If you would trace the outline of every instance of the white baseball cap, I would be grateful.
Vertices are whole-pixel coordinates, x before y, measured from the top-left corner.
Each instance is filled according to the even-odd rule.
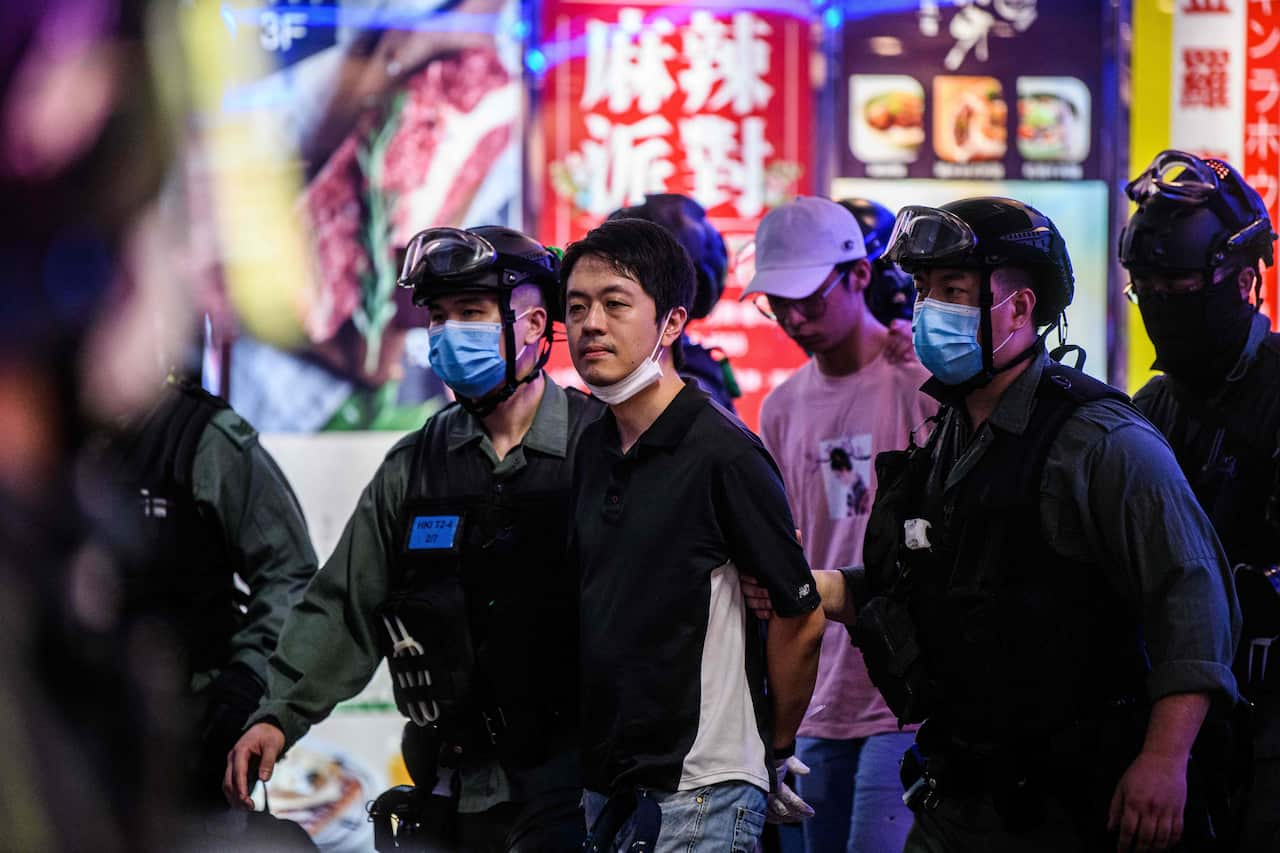
[[[755,247],[755,271],[750,283],[743,293],[744,298],[756,292],[788,299],[800,299],[815,292],[837,264],[863,259],[867,254],[858,220],[844,207],[825,198],[801,196],[772,210],[763,218],[756,232]]]

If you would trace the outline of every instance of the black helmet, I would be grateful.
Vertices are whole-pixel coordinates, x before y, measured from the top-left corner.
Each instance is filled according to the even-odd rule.
[[[850,211],[858,222],[863,235],[867,259],[872,265],[872,280],[864,292],[869,309],[878,321],[886,325],[897,319],[911,320],[915,298],[915,289],[912,277],[904,272],[893,262],[883,258],[895,223],[895,215],[882,204],[866,198],[841,199],[838,203]]]
[[[1275,234],[1263,198],[1228,164],[1218,159],[1202,159],[1181,151],[1169,150],[1159,153],[1147,169],[1126,187],[1126,193],[1139,207],[1121,233],[1119,252],[1121,265],[1132,271],[1158,271],[1177,274],[1210,273],[1233,255],[1244,255],[1273,265]]]
[[[862,198],[852,198],[837,201],[857,219],[863,235],[867,261],[873,262],[882,256],[887,248],[895,223],[895,216],[887,207],[870,199]]]
[[[422,306],[433,296],[466,292],[498,293],[507,295],[519,285],[534,284],[540,288],[551,320],[563,322],[564,312],[558,279],[559,257],[555,252],[519,231],[502,226],[480,226],[464,230],[450,227],[431,228],[420,232],[411,239],[405,251],[399,286],[413,289],[413,303]]]
[[[946,266],[977,268],[988,272],[1000,266],[1011,265],[1028,268],[1034,275],[1037,302],[1033,319],[1040,325],[1053,324],[1071,302],[1074,294],[1074,275],[1065,242],[1053,222],[1033,207],[1015,200],[995,197],[980,197],[956,201],[937,208],[909,206],[899,212],[885,257],[912,274],[919,269]]]
[[[722,235],[708,222],[704,208],[689,196],[673,193],[647,195],[643,204],[619,209],[610,215],[607,219],[638,218],[663,226],[688,252],[695,268],[697,283],[695,295],[689,311],[689,319],[700,319],[710,314],[723,293],[728,267],[728,254]]]
[[[482,400],[470,400],[458,394],[458,401],[472,413],[483,417],[514,394],[520,384],[536,379],[548,359],[553,338],[552,321],[564,320],[564,301],[560,294],[558,254],[518,231],[501,226],[481,226],[464,230],[451,227],[430,228],[414,235],[405,250],[399,286],[413,289],[413,300],[416,305],[425,305],[431,297],[470,292],[490,293],[497,297],[502,322],[507,364],[505,384]],[[532,283],[540,288],[548,313],[542,348],[533,369],[523,378],[516,378],[515,316],[510,304],[510,294],[516,287]]]

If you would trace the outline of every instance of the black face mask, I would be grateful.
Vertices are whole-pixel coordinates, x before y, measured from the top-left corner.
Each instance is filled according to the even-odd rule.
[[[1209,285],[1196,292],[1141,298],[1139,305],[1145,326],[1157,352],[1157,367],[1183,382],[1202,388],[1220,383],[1234,366],[1244,348],[1255,309],[1241,297],[1233,276],[1221,282]]]

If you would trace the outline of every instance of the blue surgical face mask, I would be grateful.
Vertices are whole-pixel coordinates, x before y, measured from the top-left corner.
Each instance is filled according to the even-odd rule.
[[[433,371],[457,394],[472,399],[479,399],[502,383],[506,376],[506,361],[501,353],[502,324],[497,322],[447,321],[429,328],[430,344],[429,360]],[[526,311],[516,318],[525,316]]]
[[[917,356],[924,367],[939,380],[948,385],[960,385],[983,371],[982,347],[978,340],[981,311],[979,307],[954,304],[926,298],[915,309],[912,320],[913,342]],[[997,353],[1012,336],[1012,332],[992,353]],[[991,309],[999,308],[1011,298],[1011,294]]]

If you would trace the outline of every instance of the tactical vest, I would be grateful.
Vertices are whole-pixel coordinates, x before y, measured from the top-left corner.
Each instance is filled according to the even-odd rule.
[[[924,448],[883,454],[876,460],[882,486],[868,527],[867,572],[873,599],[868,615],[868,632],[899,604],[910,619],[890,619],[893,655],[867,653],[868,666],[876,685],[887,682],[886,698],[904,691],[894,684],[910,669],[914,683],[907,692],[915,705],[905,722],[928,718],[963,743],[997,745],[1040,743],[1080,721],[1096,718],[1104,705],[1137,701],[1146,667],[1137,615],[1108,582],[1101,567],[1077,563],[1058,555],[1043,538],[1040,517],[1040,485],[1048,452],[1060,429],[1080,404],[1101,399],[1127,400],[1123,394],[1075,370],[1052,362],[1045,367],[1027,429],[1020,436],[994,428],[994,441],[965,479],[944,489],[947,471],[934,464],[939,430]]]
[[[467,416],[456,406],[427,421],[416,442],[407,494],[396,520],[400,548],[394,560],[392,594],[379,610],[379,637],[391,671],[397,705],[404,714],[459,750],[491,752],[513,766],[533,765],[544,759],[549,739],[576,726],[578,702],[578,577],[567,557],[572,461],[581,432],[601,410],[599,402],[567,388],[569,433],[565,460],[526,450],[525,467],[507,478],[495,479],[490,461],[478,453],[448,453],[450,420]]]
[[[235,589],[233,567],[216,520],[204,517],[193,496],[193,468],[199,441],[210,420],[228,404],[191,382],[169,382],[152,410],[113,444],[108,451],[134,495],[138,531],[142,542],[138,559],[130,561],[124,572],[124,604],[129,613],[162,614],[184,641],[192,673],[225,666],[230,653],[230,640],[242,622],[243,596]]]
[[[1212,522],[1232,563],[1246,563],[1265,567],[1280,563],[1280,469],[1276,456],[1280,438],[1280,335],[1269,334],[1260,346],[1255,360],[1241,379],[1229,385],[1230,390],[1210,408],[1202,396],[1167,375],[1153,379],[1153,393],[1139,396],[1140,409],[1170,441],[1176,456],[1201,505]]]

